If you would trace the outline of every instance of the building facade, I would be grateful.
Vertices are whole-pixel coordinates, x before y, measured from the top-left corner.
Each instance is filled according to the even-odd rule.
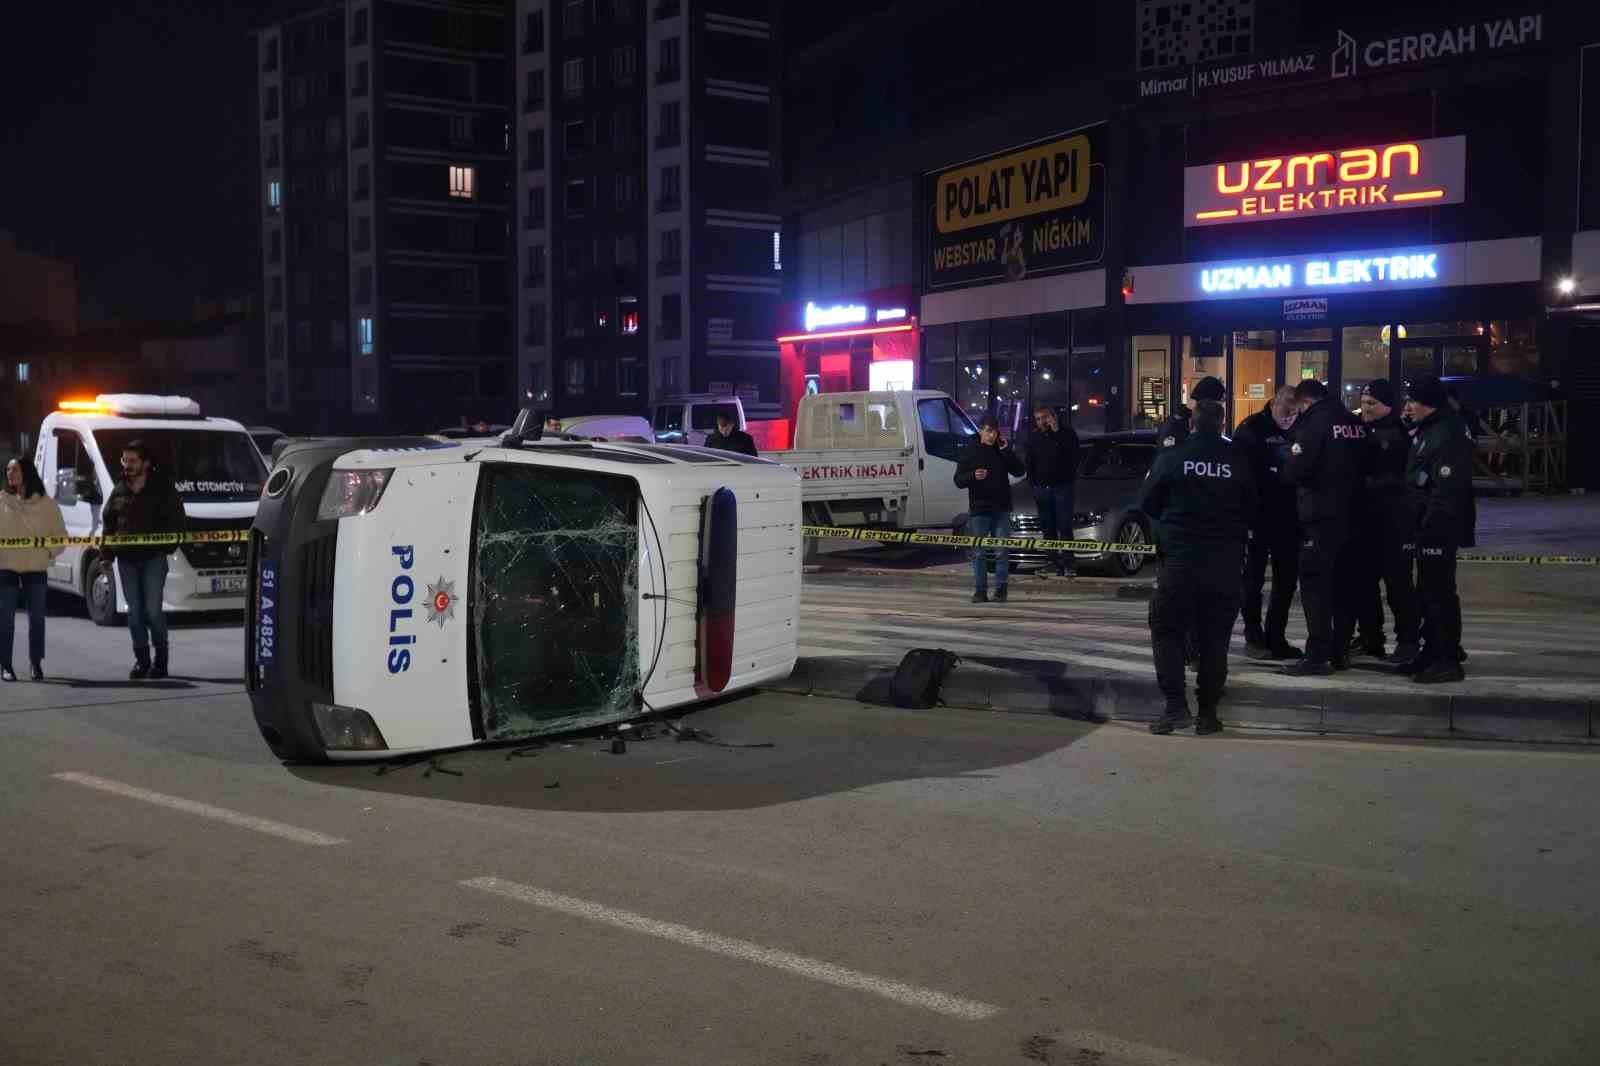
[[[258,31],[263,334],[267,416],[292,428],[314,430],[393,429],[420,431],[470,418],[499,418],[516,408],[512,353],[510,26],[507,5],[489,0],[345,0]]]
[[[651,399],[689,392],[737,394],[755,417],[778,410],[776,318],[782,264],[776,199],[776,5],[767,0],[726,0],[711,6],[688,0],[517,0],[515,19],[518,119],[516,137],[516,339],[518,391],[523,400],[559,415],[644,411]]]

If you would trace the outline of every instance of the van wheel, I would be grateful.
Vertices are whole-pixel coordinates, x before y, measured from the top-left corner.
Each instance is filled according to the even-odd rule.
[[[86,561],[83,585],[85,601],[90,618],[97,626],[110,627],[118,625],[115,582],[112,575],[100,566],[98,556],[90,555]]]

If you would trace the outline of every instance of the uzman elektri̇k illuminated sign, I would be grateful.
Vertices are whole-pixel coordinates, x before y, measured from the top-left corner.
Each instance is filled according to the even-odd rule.
[[[1267,221],[1453,204],[1465,201],[1465,136],[1312,151],[1185,168],[1185,226],[1193,227]]]

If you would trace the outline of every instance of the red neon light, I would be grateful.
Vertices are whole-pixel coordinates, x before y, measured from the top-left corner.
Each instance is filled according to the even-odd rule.
[[[891,326],[832,331],[782,336],[775,338],[780,343],[786,343],[820,339],[851,337],[912,331],[916,328],[914,323]]]

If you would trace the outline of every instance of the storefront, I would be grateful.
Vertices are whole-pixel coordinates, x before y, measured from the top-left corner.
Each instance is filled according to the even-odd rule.
[[[1007,434],[1025,444],[1033,405],[1050,404],[1082,434],[1104,432],[1111,395],[1105,361],[1107,128],[1103,122],[924,175],[922,199],[928,227],[924,244],[921,363],[922,386],[949,392],[974,420],[994,413]]]
[[[1529,237],[1490,241],[1134,267],[1125,276],[1126,323],[1130,339],[1130,426],[1151,427],[1202,377],[1215,376],[1227,384],[1232,424],[1261,408],[1278,386],[1313,377],[1326,382],[1354,409],[1364,383],[1380,377],[1403,383],[1425,373],[1470,381],[1493,376],[1530,381],[1538,377],[1541,276],[1541,238]]]
[[[785,305],[780,311],[779,358],[784,418],[793,418],[801,397],[807,393],[889,389],[911,389],[919,386],[916,371],[919,340],[918,307],[914,290],[908,285],[819,302],[811,300]]]

